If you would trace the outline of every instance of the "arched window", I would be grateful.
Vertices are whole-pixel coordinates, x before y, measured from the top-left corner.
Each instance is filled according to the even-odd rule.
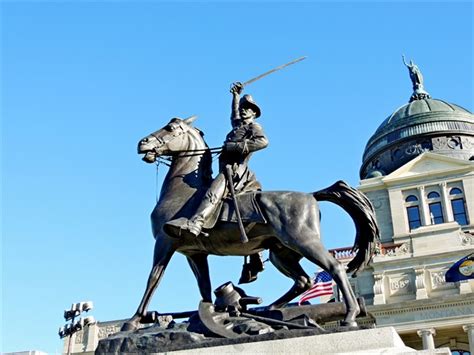
[[[433,199],[438,198],[440,197],[439,193],[438,193],[434,191],[430,192],[427,196],[428,199]]]
[[[404,200],[407,204],[406,208],[408,221],[409,229],[412,230],[421,226],[422,225],[421,220],[420,212],[418,204],[418,198],[414,195],[410,195]]]
[[[468,220],[466,212],[465,202],[463,192],[461,189],[455,187],[450,190],[450,196],[451,204],[454,220],[461,225],[468,225]]]

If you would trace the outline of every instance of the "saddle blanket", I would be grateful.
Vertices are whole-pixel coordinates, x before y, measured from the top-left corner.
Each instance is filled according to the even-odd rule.
[[[245,192],[236,195],[237,200],[241,217],[244,223],[250,223],[254,222],[259,223],[265,223],[267,222],[258,203],[257,195],[261,192]],[[238,221],[235,209],[233,198],[225,198],[217,210],[214,216],[208,219],[203,228],[212,229],[217,221],[234,222]]]

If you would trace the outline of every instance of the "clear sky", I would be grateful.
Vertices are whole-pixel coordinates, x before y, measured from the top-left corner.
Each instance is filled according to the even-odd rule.
[[[39,350],[58,353],[62,346],[56,331],[64,322],[61,314],[73,301],[92,300],[96,304],[92,313],[100,322],[131,317],[141,298],[152,260],[153,241],[149,218],[166,167],[161,168],[157,179],[155,166],[145,164],[136,153],[137,142],[175,117],[200,116],[194,124],[205,132],[209,146],[220,146],[229,129],[230,85],[233,81],[243,81],[305,54],[306,60],[248,86],[246,92],[252,94],[262,109],[261,122],[270,140],[270,147],[253,155],[251,166],[266,189],[312,192],[342,179],[357,187],[362,154],[367,140],[390,113],[408,101],[412,91],[408,72],[401,60],[401,53],[414,60],[423,72],[427,91],[433,96],[473,110],[473,6],[471,2],[241,2],[65,1],[45,2],[2,1],[1,6],[2,227],[2,351]],[[195,310],[200,298],[195,280],[183,256],[174,255],[150,308],[163,312]],[[323,238],[328,249],[352,245],[355,231],[348,216],[334,206],[322,204]],[[274,301],[293,284],[269,265],[258,281],[244,288],[249,294],[261,296],[266,304]],[[238,282],[242,261],[240,257],[210,257],[213,287],[228,281]],[[306,262],[305,267],[311,274],[315,269]]]

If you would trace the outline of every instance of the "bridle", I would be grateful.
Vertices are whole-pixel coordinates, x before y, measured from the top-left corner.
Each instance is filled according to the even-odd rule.
[[[156,135],[156,132],[149,135],[152,136],[157,140],[158,146],[152,149],[157,155],[157,164],[161,162],[169,166],[169,163],[164,162],[166,161],[170,162],[174,156],[184,157],[197,156],[203,155],[209,152],[212,155],[219,155],[222,151],[222,147],[217,147],[198,149],[182,150],[170,152],[167,155],[170,157],[166,157],[162,155],[163,153],[159,150],[165,145],[166,145],[178,137],[181,136],[189,130],[183,127],[182,122],[178,122],[174,121],[169,124],[171,129],[170,132],[160,137]]]
[[[170,123],[171,131],[167,134],[160,137],[156,135],[156,132],[149,135],[152,136],[156,139],[159,146],[153,148],[153,150],[157,156],[155,161],[156,167],[156,201],[158,202],[159,198],[158,189],[159,172],[159,168],[160,164],[164,164],[170,168],[173,157],[177,156],[182,157],[199,156],[209,153],[216,156],[222,152],[222,147],[218,147],[198,149],[187,150],[177,151],[171,152],[167,154],[169,156],[163,156],[159,150],[165,145],[169,143],[173,140],[182,135],[188,131],[189,125],[187,130],[182,126],[182,122],[175,122]]]

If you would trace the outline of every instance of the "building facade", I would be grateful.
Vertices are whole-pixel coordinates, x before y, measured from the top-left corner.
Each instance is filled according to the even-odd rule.
[[[457,105],[434,99],[424,90],[422,81],[418,83],[411,74],[414,90],[410,102],[398,109],[384,121],[369,140],[364,153],[360,174],[361,178],[359,189],[366,194],[374,206],[381,234],[381,244],[370,268],[351,281],[357,294],[364,297],[373,322],[378,326],[394,326],[407,345],[416,349],[449,347],[454,354],[472,354],[474,350],[474,280],[455,282],[445,282],[445,272],[457,261],[474,251],[474,116],[467,110]],[[350,248],[333,249],[334,254],[341,262],[348,262],[352,256]]]

